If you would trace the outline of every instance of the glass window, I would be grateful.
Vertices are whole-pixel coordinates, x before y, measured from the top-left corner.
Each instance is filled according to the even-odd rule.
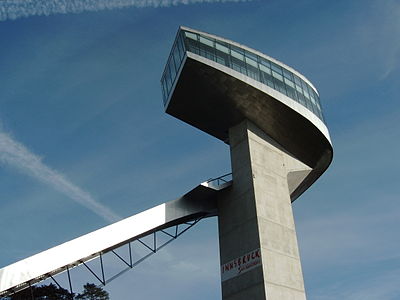
[[[230,66],[229,61],[229,56],[226,54],[222,52],[218,51],[216,51],[216,62],[220,63],[221,64],[229,67]]]
[[[284,77],[291,80],[291,81],[295,80],[293,78],[293,74],[289,71],[284,68],[283,69],[283,73]]]
[[[228,62],[227,58],[219,56],[218,54],[216,57],[216,62],[220,64],[225,66],[229,66],[229,60]]]
[[[259,65],[260,70],[268,74],[271,74],[271,69],[269,67],[265,66],[262,64]]]
[[[247,75],[252,78],[258,81],[260,81],[259,70],[259,69],[248,64],[247,66],[246,64],[247,70]]]
[[[303,81],[302,80],[303,93],[307,99],[310,99],[310,96],[308,92],[308,85]]]
[[[169,59],[169,63],[168,63],[171,73],[171,78],[174,78],[177,71],[176,70],[174,61],[173,56],[172,54]]]
[[[173,84],[176,77],[176,71],[174,67],[175,67],[173,61],[172,61],[170,65],[169,63],[170,74],[171,84],[171,88]]]
[[[199,54],[199,43],[197,38],[197,34],[192,33],[188,32],[184,32],[186,37],[184,41],[186,46],[185,49],[196,54]]]
[[[271,61],[271,66],[272,70],[276,72],[277,73],[282,75],[282,68],[278,65],[272,62]]]
[[[183,42],[185,38],[184,34],[182,31],[179,35],[178,40],[181,45],[182,46],[184,42]]]
[[[310,111],[313,111],[312,106],[311,100],[304,95],[305,105]]]
[[[255,54],[251,52],[247,51],[245,51],[245,56],[252,59],[253,60],[257,62],[258,58],[259,57]]]
[[[200,55],[204,57],[215,61],[216,59],[215,60],[214,48],[208,46],[204,44],[201,44],[200,47]]]
[[[273,78],[269,73],[268,73],[261,71],[260,74],[261,78],[261,82],[267,85],[272,88],[276,88],[274,87]],[[260,66],[261,68],[261,65]]]
[[[246,54],[245,61],[246,63],[256,68],[258,68],[258,64],[256,59],[255,61],[254,58],[247,57],[247,56]]]
[[[224,53],[229,54],[229,49],[228,47],[224,45],[219,43],[220,42],[216,42],[216,49]]]
[[[296,94],[296,90],[294,89],[295,88],[288,85],[286,85],[286,88],[287,96],[297,101],[298,102],[297,96]]]
[[[233,50],[243,55],[244,55],[244,51],[243,49],[233,45],[230,45],[231,50]]]
[[[306,102],[304,96],[301,91],[300,93],[297,88],[299,87],[296,84],[296,90],[297,98],[299,101],[299,103],[303,105],[304,107]]]
[[[318,111],[321,112],[322,109],[321,108],[319,97],[315,91],[313,90],[312,92],[314,93],[312,94],[315,100],[317,108],[318,108]],[[322,120],[322,114],[320,113],[321,117]]]
[[[170,73],[169,68],[169,66],[167,66],[165,74],[165,78],[167,90],[167,94],[169,93],[172,85]]]
[[[233,58],[231,59],[232,69],[233,69],[241,73],[246,75],[246,68],[245,64],[242,60],[238,60],[238,59]]]
[[[187,50],[196,54],[199,54],[199,43],[196,41],[190,39],[186,39],[186,46]]]
[[[318,115],[318,113],[320,109],[316,100],[314,96],[314,93],[311,87],[309,85],[308,87],[308,91],[310,98],[313,110],[314,113]]]
[[[216,42],[215,47],[216,61],[221,64],[229,67],[230,66],[229,61],[229,49],[226,45],[219,42]]]
[[[185,32],[185,35],[186,37],[197,41],[197,34],[196,34],[189,32]]]
[[[200,43],[204,44],[211,47],[214,47],[214,43],[213,40],[211,40],[202,36],[200,36]]]
[[[179,37],[176,43],[176,47],[177,47],[180,59],[180,61],[182,61],[184,56],[184,52],[185,52],[183,47],[182,44],[181,38]]]
[[[262,65],[268,68],[269,70],[271,67],[270,62],[267,60],[263,58],[260,58],[260,66]]]
[[[276,77],[274,75],[274,71],[272,71],[273,76],[275,77],[274,80],[275,89],[284,94],[286,94],[286,89],[284,83],[280,80],[276,79]]]
[[[246,66],[244,62],[244,51],[241,49],[237,47],[231,45],[231,68],[241,73],[246,75]]]
[[[311,91],[314,96],[314,98],[315,98],[318,103],[319,101],[319,97],[317,93],[311,88],[310,89]]]
[[[309,99],[310,99],[310,96],[307,90],[303,89],[303,93],[306,98]]]
[[[178,47],[175,47],[174,50],[173,55],[176,68],[177,72],[178,71],[181,63],[181,59],[179,54],[179,50]]]
[[[235,58],[242,61],[244,60],[243,58],[243,54],[235,50],[231,49],[231,55]]]
[[[275,71],[273,69],[272,73],[273,77],[274,77],[282,82],[283,82],[283,76]]]
[[[319,95],[299,76],[293,73],[279,64],[271,61],[252,52],[226,42],[213,39],[209,37],[191,32],[181,31],[174,45],[162,83],[162,91],[165,99],[167,99],[178,70],[185,56],[185,52],[189,51],[216,62],[248,76],[286,95],[314,112],[323,121],[323,116],[320,104]]]
[[[297,76],[293,74],[294,76],[295,83],[300,86],[301,86],[301,82],[302,80]]]
[[[290,80],[285,77],[284,80],[285,84],[289,86],[294,89],[295,89],[295,84]]]
[[[167,97],[167,93],[165,83],[165,77],[163,77],[161,83],[162,87],[162,91],[164,103],[165,104]]]
[[[295,85],[296,89],[299,93],[303,94],[303,92],[302,87],[296,84]]]
[[[310,94],[310,98],[313,104],[316,105],[317,105],[317,103],[313,95],[314,94]]]

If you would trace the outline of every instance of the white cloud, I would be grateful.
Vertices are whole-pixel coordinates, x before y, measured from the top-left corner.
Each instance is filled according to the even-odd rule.
[[[56,190],[64,194],[73,200],[82,205],[109,222],[118,221],[121,218],[109,209],[98,202],[88,193],[83,190],[66,179],[63,175],[47,166],[42,162],[41,158],[30,151],[23,145],[4,132],[0,132],[0,164],[11,166],[28,175],[40,181],[49,185]]]
[[[13,20],[24,17],[46,15],[73,13],[79,13],[87,11],[98,11],[106,9],[118,9],[128,7],[167,7],[182,4],[186,4],[220,2],[238,2],[242,0],[73,0],[75,1],[67,0],[3,0],[0,4],[0,21]]]

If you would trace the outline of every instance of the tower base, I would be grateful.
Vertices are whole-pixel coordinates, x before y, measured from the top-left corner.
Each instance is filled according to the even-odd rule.
[[[222,300],[256,300],[260,299],[277,300],[305,300],[306,298],[293,216],[290,195],[301,181],[310,173],[310,168],[286,152],[273,140],[262,131],[249,121],[246,120],[228,130],[231,155],[233,186],[218,200],[220,255],[221,264]]]

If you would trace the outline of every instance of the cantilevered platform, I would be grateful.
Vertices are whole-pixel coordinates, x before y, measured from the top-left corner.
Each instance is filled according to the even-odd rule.
[[[323,174],[332,161],[333,151],[329,133],[323,118],[318,92],[309,80],[297,71],[281,62],[258,51],[229,40],[182,26],[178,33],[161,81],[163,87],[165,111],[169,114],[229,144],[229,129],[248,119],[275,141],[288,153],[312,169],[308,175],[291,194],[291,201],[295,200]]]
[[[324,120],[318,91],[306,77],[287,65],[258,51],[224,38],[182,26],[177,34],[161,80],[165,112],[227,143],[230,147],[233,184],[229,192],[218,200],[218,216],[221,268],[222,300],[305,300],[306,298],[291,204],[323,174],[332,161],[333,151],[329,133]]]

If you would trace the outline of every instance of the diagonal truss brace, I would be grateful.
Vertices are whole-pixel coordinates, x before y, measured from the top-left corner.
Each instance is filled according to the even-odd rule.
[[[175,225],[175,234],[173,235],[162,229],[151,234],[154,236],[154,242],[153,247],[146,244],[142,241],[138,239],[138,241],[151,251],[146,255],[136,261],[132,264],[132,259],[131,242],[128,243],[129,249],[129,255],[130,263],[129,263],[114,251],[110,251],[125,264],[127,265],[127,267],[115,275],[106,280],[102,285],[106,285],[120,276],[129,270],[135,267],[142,262],[169,244],[176,239],[181,235],[190,229],[199,222],[204,217],[201,217],[191,222],[186,222],[182,224]],[[156,236],[157,232],[162,233],[171,238],[163,243],[157,246],[156,243]],[[186,228],[185,228],[179,232],[179,227],[186,224]]]
[[[156,252],[193,226],[201,219],[217,215],[216,196],[231,185],[231,181],[226,180],[222,177],[202,183],[178,199],[162,204],[74,239],[44,251],[0,269],[0,298],[8,296],[33,285],[62,273],[67,273],[71,294],[72,288],[70,269],[82,264],[103,286],[120,275],[118,274],[106,280],[102,255],[110,252],[123,262],[129,270]],[[131,244],[135,240],[151,252],[134,262],[132,256]],[[129,248],[129,261],[118,254],[115,249],[127,244]],[[101,275],[96,273],[87,262],[99,258],[100,258]],[[170,237],[165,243],[157,245],[157,234]],[[145,242],[143,238],[153,234],[153,243]],[[175,227],[175,233],[165,230]],[[181,226],[187,226],[180,232]],[[127,270],[122,270],[121,274]]]
[[[129,262],[116,252],[115,249],[105,252],[97,257],[99,261],[101,269],[101,274],[97,274],[84,260],[79,263],[84,266],[100,283],[98,286],[104,286],[122,275],[129,270],[134,268],[142,262],[169,244],[194,226],[204,218],[200,217],[193,221],[175,225],[168,228],[174,228],[174,234],[169,233],[165,229],[161,229],[148,235],[148,236],[153,235],[154,239],[153,248],[139,239],[127,242],[127,244],[121,245],[121,247],[128,245],[129,257]],[[121,271],[107,279],[105,276],[105,266],[103,262],[103,256],[108,253],[112,254],[125,264],[127,266]],[[139,259],[133,262],[132,249],[131,244],[136,241],[137,241],[146,247],[150,252]],[[74,294],[72,286],[72,278],[70,268],[67,268],[66,271],[68,279],[69,290],[72,298]],[[156,237],[158,232],[163,234],[170,238],[157,246],[156,242]],[[63,288],[56,278],[49,273],[48,279],[49,277],[59,288]],[[32,285],[29,284],[32,300],[34,299]],[[180,230],[181,226],[185,226],[184,228]]]

